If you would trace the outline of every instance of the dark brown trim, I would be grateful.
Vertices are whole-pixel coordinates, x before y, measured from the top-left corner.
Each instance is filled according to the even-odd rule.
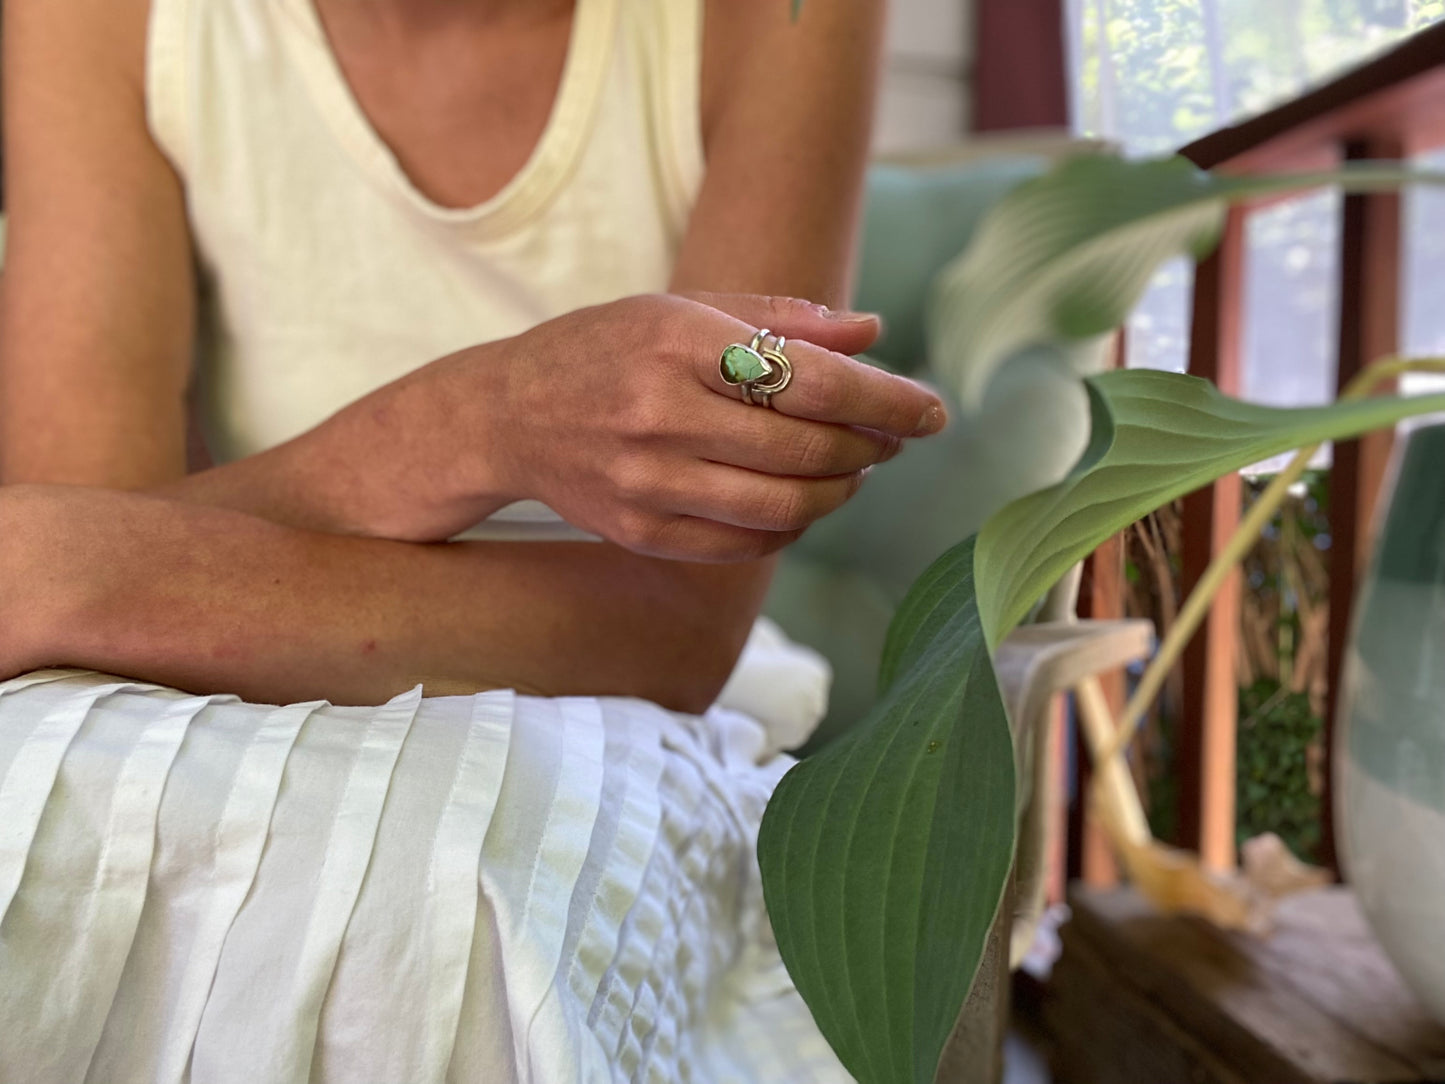
[[[1235,863],[1235,753],[1238,695],[1236,668],[1240,618],[1240,580],[1237,570],[1218,592],[1206,620],[1185,651],[1182,662],[1182,693],[1178,751],[1180,844],[1198,851],[1209,868],[1230,869]],[[1189,372],[1214,381],[1226,393],[1239,394],[1241,381],[1240,345],[1245,248],[1245,215],[1241,210],[1231,211],[1218,250],[1199,265],[1195,275]],[[1210,562],[1238,528],[1242,490],[1239,474],[1230,475],[1184,500],[1181,557],[1181,595],[1188,597]]]
[[[1100,545],[1086,561],[1081,584],[1078,609],[1082,618],[1098,620],[1118,620],[1124,617],[1126,592],[1124,535],[1119,534]],[[1112,848],[1102,826],[1092,813],[1088,799],[1092,764],[1083,763],[1088,759],[1087,744],[1079,734],[1080,766],[1076,801],[1082,812],[1077,849],[1078,868],[1072,875],[1092,887],[1110,887],[1119,883],[1119,871]],[[1126,676],[1121,668],[1097,676],[1114,719],[1121,717],[1127,699]]]
[[[1252,171],[1303,169],[1335,160],[1339,144],[1392,136],[1412,153],[1445,143],[1445,26],[1444,22],[1416,33],[1402,44],[1317,89],[1254,118],[1216,132],[1185,147],[1181,153],[1203,168],[1225,167]]]
[[[1037,128],[1061,129],[1069,125],[1068,71],[1065,56],[1065,26],[1062,0],[975,0],[975,56],[973,66],[972,129],[977,132]]]

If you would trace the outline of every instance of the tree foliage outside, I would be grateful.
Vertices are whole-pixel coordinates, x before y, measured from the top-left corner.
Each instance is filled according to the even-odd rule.
[[[1445,355],[1445,306],[1440,305],[1439,284],[1445,273],[1445,191],[1420,189],[1406,193],[1403,225],[1405,240],[1401,337],[1403,352],[1414,355]],[[1423,374],[1415,374],[1404,381],[1406,390],[1421,391],[1441,387],[1441,378],[1426,379]],[[1438,150],[1422,157],[1421,164],[1428,168],[1445,170],[1445,151]]]
[[[1445,17],[1445,0],[1075,0],[1070,0],[1078,94],[1076,112],[1081,131],[1123,141],[1132,153],[1163,153],[1245,115],[1265,110]]]
[[[1296,95],[1445,18],[1445,0],[1068,0],[1067,13],[1073,74],[1075,124],[1080,133],[1116,141],[1130,154],[1161,154]],[[1327,192],[1288,202],[1251,217],[1244,328],[1244,395],[1251,399],[1285,405],[1325,402],[1333,396],[1334,328],[1337,300],[1338,196]],[[1129,325],[1129,364],[1182,371],[1187,359],[1190,266],[1181,261],[1166,267]],[[1445,343],[1445,313],[1423,304],[1407,312],[1408,349],[1433,349]],[[1412,231],[1418,249],[1408,261],[1417,282],[1423,270],[1445,271],[1445,240],[1430,242],[1442,229]],[[1410,212],[1430,226],[1445,226],[1445,203],[1437,195]]]
[[[1328,475],[1314,471],[1303,478],[1289,500],[1278,510],[1242,567],[1246,588],[1243,601],[1239,658],[1240,697],[1237,754],[1237,839],[1239,843],[1265,832],[1277,833],[1299,858],[1318,861],[1326,770],[1323,730],[1328,684],[1329,572]],[[1265,491],[1266,479],[1253,478],[1246,481],[1246,504],[1253,504]]]

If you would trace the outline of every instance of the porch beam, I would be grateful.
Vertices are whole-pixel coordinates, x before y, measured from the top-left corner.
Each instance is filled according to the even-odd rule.
[[[1237,569],[1219,591],[1204,623],[1184,653],[1178,756],[1180,844],[1197,850],[1207,867],[1223,871],[1235,867],[1236,736],[1238,693],[1236,670],[1240,616],[1240,579]],[[1241,392],[1241,334],[1245,240],[1245,212],[1231,210],[1218,248],[1196,268],[1188,371],[1211,380],[1228,395]],[[1233,535],[1240,518],[1242,487],[1237,472],[1184,499],[1182,530],[1182,595],[1192,591],[1212,559]]]
[[[974,23],[972,129],[979,132],[1033,128],[1066,129],[1070,120],[1065,53],[1065,24],[1062,0],[974,0]]]

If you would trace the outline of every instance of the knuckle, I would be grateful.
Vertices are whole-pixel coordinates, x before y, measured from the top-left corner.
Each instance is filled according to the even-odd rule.
[[[621,314],[629,326],[645,329],[669,321],[682,306],[681,299],[674,296],[654,293],[630,296],[617,303],[621,308]]]
[[[903,438],[890,434],[879,434],[875,462],[885,462],[892,459],[904,448]]]
[[[729,551],[730,560],[739,563],[757,560],[767,556],[776,551],[779,546],[774,540],[779,536],[774,532],[756,532],[731,544]]]
[[[776,533],[762,530],[737,528],[718,530],[709,540],[709,559],[721,562],[738,563],[756,560],[772,552]]]
[[[840,420],[852,417],[860,398],[854,385],[853,374],[845,368],[836,368],[825,362],[826,367],[815,373],[817,379],[809,382],[807,398],[813,413],[827,420]],[[812,366],[815,370],[821,366]]]
[[[609,466],[608,476],[618,499],[630,504],[635,504],[642,501],[652,493],[655,487],[653,470],[647,459],[639,455],[623,455],[615,458]]]
[[[739,560],[755,560],[767,557],[786,547],[799,538],[805,531],[800,528],[783,531],[763,532],[754,532],[740,546]]]
[[[638,325],[646,329],[647,336],[644,342],[644,349],[652,358],[653,362],[666,362],[671,359],[690,357],[699,338],[698,306],[677,303],[659,306],[651,319]]]
[[[620,514],[617,521],[617,533],[613,541],[627,549],[642,553],[652,552],[660,544],[663,534],[663,524],[658,517],[635,511],[629,510]]]
[[[625,432],[632,437],[644,439],[656,437],[665,431],[670,417],[669,405],[661,394],[645,393],[634,397],[623,410],[622,426]]]
[[[837,440],[829,430],[817,425],[808,425],[795,432],[791,439],[791,446],[787,454],[787,461],[793,464],[798,472],[805,475],[828,475],[838,460]]]
[[[821,307],[807,300],[785,295],[768,295],[765,299],[765,309],[771,319],[785,325],[817,312]]]
[[[765,295],[763,299],[763,310],[769,319],[779,321],[785,319],[792,310],[793,299],[780,295]]]
[[[699,559],[719,563],[734,563],[751,559],[751,555],[757,544],[753,536],[766,534],[713,523],[698,539],[697,554]]]
[[[795,485],[782,484],[769,488],[758,500],[755,518],[762,529],[775,532],[794,530],[807,525],[812,519],[806,494],[802,487]]]

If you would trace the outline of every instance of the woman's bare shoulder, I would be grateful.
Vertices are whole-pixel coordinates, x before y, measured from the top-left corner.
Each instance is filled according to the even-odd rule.
[[[151,0],[6,0],[3,6],[5,79],[7,94],[19,76],[15,68],[32,69],[41,66],[65,74],[72,88],[83,93],[86,86],[100,83],[115,90],[117,78],[139,93],[143,85],[146,39]]]
[[[145,66],[149,0],[5,0],[3,14],[5,208],[8,224],[0,322],[0,455],[6,479],[124,486],[150,485],[184,469],[182,397],[190,359],[194,297],[191,248],[180,181],[155,145],[146,125]]]

